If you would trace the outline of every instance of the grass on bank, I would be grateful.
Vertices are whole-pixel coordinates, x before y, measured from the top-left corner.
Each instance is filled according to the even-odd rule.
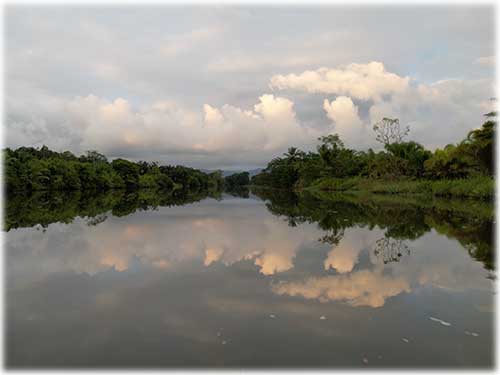
[[[392,180],[380,180],[357,177],[344,179],[324,178],[320,179],[306,190],[328,192],[341,191],[343,192],[356,191],[368,192],[378,194],[423,194],[444,197],[453,197],[483,199],[490,199],[494,197],[495,184],[493,178],[486,176],[479,176],[465,179],[443,180],[412,180],[408,179]]]

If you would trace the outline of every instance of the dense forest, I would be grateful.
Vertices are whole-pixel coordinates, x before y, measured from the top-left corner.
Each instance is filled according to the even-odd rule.
[[[68,151],[59,153],[51,150],[44,146],[39,149],[28,147],[21,147],[15,150],[4,149],[5,183],[8,192],[56,191],[95,190],[123,189],[132,190],[139,188],[152,188],[170,191],[179,189],[190,190],[221,190],[224,184],[224,180],[220,171],[205,173],[199,170],[182,166],[159,166],[158,163],[145,161],[133,162],[119,158],[109,162],[105,156],[95,151],[89,151],[84,155],[78,157]]]
[[[361,190],[390,193],[430,192],[436,195],[463,196],[482,198],[490,198],[493,192],[494,158],[494,136],[496,125],[496,112],[485,114],[487,120],[480,128],[469,132],[464,140],[457,144],[451,144],[432,152],[417,142],[405,140],[410,128],[401,126],[398,119],[385,118],[373,127],[375,139],[383,145],[383,150],[376,152],[371,149],[364,151],[357,151],[346,147],[338,135],[334,134],[321,137],[316,152],[304,152],[292,146],[283,156],[273,159],[261,173],[252,177],[251,185],[294,189],[315,188],[321,190]]]
[[[239,173],[235,173],[229,176],[225,177],[225,188],[228,190],[233,190],[238,189],[243,186],[247,186],[251,183],[250,182],[249,172],[243,172]]]

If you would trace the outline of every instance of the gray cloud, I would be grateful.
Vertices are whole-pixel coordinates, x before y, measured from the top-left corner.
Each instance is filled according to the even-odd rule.
[[[291,145],[313,148],[318,134],[348,129],[350,146],[367,147],[372,145],[369,124],[379,114],[398,116],[411,125],[414,138],[432,148],[458,140],[470,129],[479,125],[489,97],[493,96],[494,17],[491,7],[281,7],[114,7],[8,6],[6,14],[6,145],[11,146],[46,144],[55,149],[81,152],[89,148],[99,149],[108,155],[186,164],[204,168],[261,166]],[[302,92],[295,87],[268,87],[273,76],[301,75],[304,71],[338,70],[351,64],[362,66],[374,61],[382,63],[386,72],[400,84],[408,77],[408,87],[391,86],[378,97],[358,95],[351,91]],[[345,117],[336,117],[332,110],[348,102],[338,96],[348,97],[358,110],[360,131],[351,131]],[[279,115],[259,112],[260,98],[266,93],[274,95],[268,103]],[[221,113],[210,129],[206,119],[207,107]],[[325,110],[325,99],[329,104],[330,111]],[[336,118],[345,120],[341,126]]]

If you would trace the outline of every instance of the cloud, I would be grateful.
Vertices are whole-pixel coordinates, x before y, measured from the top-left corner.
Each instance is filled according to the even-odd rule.
[[[310,262],[295,261],[299,252],[309,257],[325,247],[317,241],[326,233],[313,223],[304,223],[292,228],[280,218],[271,215],[262,203],[252,200],[229,199],[219,202],[208,200],[185,206],[164,207],[155,212],[127,216],[126,220],[110,216],[103,222],[93,227],[89,236],[89,228],[84,219],[76,217],[72,224],[53,223],[43,231],[9,231],[9,269],[21,286],[36,282],[52,274],[72,272],[95,275],[113,268],[117,271],[125,272],[139,265],[171,273],[180,272],[187,264],[189,269],[217,264],[229,267],[244,260],[255,265],[255,274],[272,275],[294,269],[283,277],[284,282],[271,284],[273,292],[285,296],[296,296],[321,302],[340,301],[355,306],[381,307],[391,297],[424,287],[438,288],[456,291],[472,290],[491,291],[491,284],[481,262],[471,261],[470,255],[453,240],[432,231],[414,241],[408,241],[412,256],[405,256],[398,262],[384,264],[374,252],[377,240],[385,235],[381,228],[355,227],[346,229],[344,236],[336,247],[330,250],[323,263],[314,261],[317,267],[310,268]]]
[[[220,262],[225,265],[229,266],[242,260],[251,260],[259,268],[259,272],[265,275],[271,275],[289,270],[294,267],[293,261],[299,249],[304,242],[315,242],[319,232],[309,226],[302,226],[304,231],[292,229],[285,223],[262,217],[260,211],[254,212],[251,208],[245,207],[246,212],[252,217],[258,213],[259,218],[249,220],[238,216],[221,219],[209,219],[197,220],[193,223],[184,223],[183,225],[188,227],[194,224],[193,233],[197,233],[191,241],[184,241],[190,243],[189,248],[196,248],[196,241],[203,239],[205,247],[204,264],[207,266],[215,262]],[[198,251],[188,252],[197,258]]]
[[[403,292],[410,292],[410,286],[407,280],[402,277],[394,277],[384,274],[382,267],[374,270],[365,270],[354,272],[344,275],[320,277],[310,277],[304,281],[294,282],[283,282],[272,286],[272,291],[279,295],[301,296],[307,299],[315,299],[321,302],[339,301],[343,301],[353,306],[359,306],[380,307],[384,305],[387,298],[398,295]]]
[[[129,130],[128,143],[103,130],[113,144],[113,153],[124,157],[184,164],[207,168],[240,168],[264,166],[268,160],[279,155],[284,146],[274,151],[269,143],[266,152],[260,147],[231,154],[221,148],[219,139],[206,141],[196,134],[181,140],[185,122],[196,122],[193,133],[203,127],[202,133],[221,122],[216,132],[255,126],[251,114],[263,118],[255,109],[256,100],[266,89],[272,76],[277,83],[274,89],[291,89],[285,94],[274,92],[275,97],[285,97],[294,104],[295,121],[302,127],[310,126],[326,134],[331,130],[330,121],[340,130],[339,124],[330,119],[322,108],[326,98],[330,103],[340,96],[350,97],[364,126],[369,129],[372,121],[369,110],[375,101],[377,106],[372,112],[375,117],[392,110],[405,123],[411,123],[413,133],[425,145],[440,146],[457,140],[482,121],[482,109],[476,105],[494,95],[492,69],[484,69],[480,62],[492,63],[494,16],[490,8],[437,9],[425,7],[392,9],[311,8],[306,11],[288,9],[284,18],[282,9],[241,9],[210,7],[167,8],[141,7],[132,9],[104,8],[20,7],[8,7],[6,21],[6,106],[7,146],[38,146],[45,144],[57,149],[79,150],[93,144],[92,132],[99,136],[99,130],[86,131],[90,122],[82,108],[68,108],[84,104],[76,98],[94,97],[109,104],[122,97],[128,104],[130,113],[140,130]],[[450,76],[463,80],[463,94],[450,94],[447,102],[424,102],[417,92],[420,83],[430,87]],[[297,136],[293,122],[287,146],[293,146],[298,138],[305,147],[315,147],[315,139]],[[353,137],[352,147],[363,148],[370,145],[371,133]],[[270,143],[270,130],[258,125],[263,132],[251,139]],[[137,141],[149,138],[142,134],[150,125],[154,133],[141,148]],[[206,104],[220,113],[210,124]],[[153,108],[157,103],[169,103],[169,113]],[[164,131],[162,123],[170,130],[174,121],[182,131]],[[476,81],[483,81],[481,90],[469,91]],[[277,143],[284,144],[286,139],[281,128]],[[429,26],[425,31],[420,27],[423,18]],[[438,134],[428,133],[431,122]],[[246,129],[240,136],[245,137],[252,131]],[[237,116],[244,123],[234,124]],[[232,142],[238,135],[234,134],[228,138]],[[161,118],[153,127],[154,117]]]
[[[127,217],[126,223],[111,216],[92,229],[92,236],[88,236],[88,226],[83,219],[75,219],[71,226],[60,224],[50,225],[46,232],[36,231],[29,237],[13,235],[13,248],[23,250],[15,253],[26,262],[43,263],[44,273],[69,271],[94,275],[112,268],[121,272],[127,271],[139,262],[146,266],[173,272],[186,263],[208,266],[218,263],[229,266],[241,261],[247,261],[255,265],[256,271],[264,275],[271,275],[294,268],[293,260],[304,245],[313,246],[322,233],[314,224],[305,224],[292,228],[284,221],[278,220],[269,213],[264,206],[255,201],[228,200],[221,206],[219,202],[206,200],[192,205],[172,207],[160,209],[162,217],[170,223],[166,226],[153,215]],[[56,237],[64,240],[54,242]]]
[[[332,267],[337,273],[333,275],[310,277],[301,280],[281,282],[272,285],[271,290],[278,295],[300,296],[306,299],[313,299],[322,302],[341,301],[356,306],[382,307],[388,298],[411,291],[411,279],[404,274],[395,275],[381,264],[377,264],[377,259],[372,257],[372,250],[377,238],[384,233],[378,229],[354,228],[349,228],[345,233],[339,243],[329,251],[322,267],[328,272]],[[360,252],[368,250],[370,255],[369,269],[355,270],[355,266],[359,263]]]
[[[161,54],[166,57],[175,57],[180,54],[190,51],[203,43],[211,42],[221,34],[222,30],[217,27],[207,27],[192,30],[188,32],[173,35],[169,35],[160,47]]]
[[[370,231],[347,229],[343,234],[340,242],[332,247],[323,263],[326,272],[332,268],[341,274],[351,272],[359,260],[359,255],[363,250],[372,248],[378,237],[382,235],[381,231],[374,229]]]
[[[468,131],[479,126],[484,119],[483,114],[495,109],[495,103],[489,100],[493,95],[493,82],[487,79],[476,80],[449,79],[427,84],[419,84],[389,99],[375,103],[369,109],[369,122],[373,123],[378,121],[383,117],[399,118],[402,123],[411,126],[410,138],[422,143],[430,148],[441,147],[449,143],[457,142],[465,137]]]
[[[321,68],[313,71],[309,70],[300,74],[278,75],[271,77],[270,86],[277,89],[292,89],[303,90],[310,93],[318,93],[343,95],[362,100],[380,100],[383,95],[389,95],[401,92],[407,89],[410,81],[410,77],[401,77],[393,73],[387,72],[383,64],[375,61],[365,64],[351,64],[337,68]]]
[[[271,69],[293,68],[302,67],[315,63],[316,59],[302,55],[291,55],[284,59],[280,57],[277,53],[271,55],[261,56],[252,55],[247,53],[248,54],[232,55],[218,57],[208,64],[207,71],[215,73],[244,73],[264,71]]]
[[[203,106],[204,114],[204,120],[207,125],[220,123],[223,121],[223,117],[220,111],[216,108],[210,106],[210,105],[206,104]]]
[[[34,145],[43,143],[58,150],[67,149],[79,153],[88,149],[96,149],[111,157],[126,156],[139,157],[147,153],[163,162],[179,159],[185,164],[193,164],[193,155],[203,156],[205,165],[216,166],[217,160],[234,158],[237,163],[243,159],[264,165],[272,156],[285,151],[291,144],[309,149],[315,145],[318,136],[329,133],[330,127],[325,127],[322,131],[305,126],[297,119],[293,102],[288,99],[268,94],[262,95],[252,109],[244,109],[227,104],[217,108],[205,103],[200,109],[191,109],[171,101],[159,101],[137,108],[124,98],[109,100],[92,95],[70,99],[57,98],[41,94],[32,98],[34,105],[29,113],[17,107],[17,101],[11,99],[8,104],[9,120],[6,142],[13,147],[24,145],[27,139]]]
[[[468,131],[481,123],[483,114],[493,110],[495,103],[488,99],[493,95],[492,83],[487,79],[474,80],[448,79],[428,84],[414,82],[401,91],[393,91],[391,95],[383,95],[386,89],[370,90],[374,100],[364,101],[355,96],[337,95],[334,99],[322,98],[325,123],[313,125],[301,120],[296,111],[294,101],[289,98],[268,94],[261,95],[256,103],[246,108],[230,104],[216,106],[206,103],[195,108],[172,100],[158,100],[138,106],[128,99],[119,97],[112,100],[94,95],[80,96],[69,98],[50,95],[46,91],[19,84],[11,86],[7,100],[7,146],[14,147],[29,145],[40,146],[44,144],[56,150],[70,150],[77,153],[93,148],[111,157],[157,160],[162,163],[183,164],[204,168],[213,168],[264,165],[292,145],[309,151],[315,147],[318,136],[337,132],[348,146],[359,150],[377,146],[370,131],[372,124],[384,117],[396,117],[404,124],[410,125],[412,139],[432,149],[462,139]],[[346,83],[344,90],[356,94],[356,85],[349,89]],[[320,106],[309,109],[322,114]],[[395,75],[382,68],[383,73],[390,77]],[[334,72],[340,69],[327,69]]]
[[[205,250],[205,256],[204,265],[207,266],[219,260],[224,251],[223,249],[213,248],[209,248]]]
[[[333,132],[338,133],[348,146],[357,149],[364,149],[370,147],[380,147],[374,140],[371,130],[372,125],[385,117],[399,118],[401,123],[409,125],[411,130],[410,138],[430,148],[441,147],[449,143],[457,142],[465,136],[470,129],[480,125],[484,114],[494,109],[495,103],[488,99],[494,95],[493,84],[489,79],[468,80],[462,79],[447,79],[429,83],[421,83],[409,77],[402,77],[387,71],[381,62],[371,62],[366,64],[354,64],[338,68],[322,68],[315,71],[305,71],[297,75],[273,76],[270,81],[271,86],[280,90],[291,89],[302,91],[308,94],[337,95],[333,100],[323,99],[323,109],[327,118],[332,122]]]
[[[361,248],[357,248],[350,246],[346,241],[342,241],[339,245],[332,248],[324,261],[324,269],[328,270],[331,268],[335,269],[338,273],[346,273],[351,272],[358,261],[359,255]]]
[[[335,126],[333,131],[339,134],[342,140],[349,144],[358,144],[358,148],[361,141],[366,134],[366,125],[363,123],[358,114],[358,108],[349,97],[340,96],[330,102],[326,98],[324,101],[323,108],[325,111],[328,118],[333,121]]]
[[[344,124],[349,125],[360,125],[361,121],[358,115],[358,110],[350,98],[343,96],[338,97],[330,103],[325,99],[323,107],[326,112],[328,117],[337,124],[342,125]]]
[[[478,64],[486,66],[495,66],[495,57],[493,56],[484,56],[475,60],[475,63]]]

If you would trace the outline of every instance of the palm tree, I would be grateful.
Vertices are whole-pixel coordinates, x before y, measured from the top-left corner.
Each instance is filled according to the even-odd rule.
[[[300,159],[304,156],[304,152],[300,150],[295,147],[290,147],[288,150],[288,152],[284,154],[284,157],[289,160],[289,161],[294,162]]]

